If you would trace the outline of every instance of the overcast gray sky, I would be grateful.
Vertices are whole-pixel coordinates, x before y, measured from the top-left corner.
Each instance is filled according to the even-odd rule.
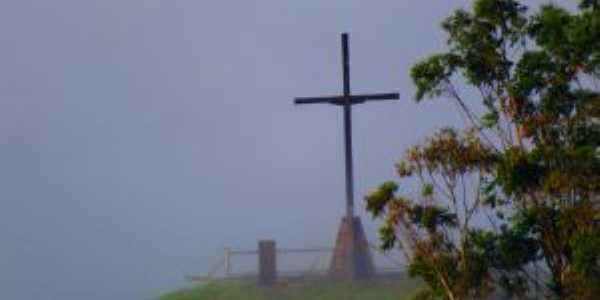
[[[55,0],[2,0],[0,10],[0,299],[114,300],[147,299],[182,283],[184,274],[200,274],[221,255],[223,247],[254,248],[258,238],[275,238],[281,247],[331,246],[343,208],[342,112],[338,107],[323,105],[294,107],[292,97],[336,94],[341,91],[340,32],[350,32],[352,87],[353,92],[401,92],[401,101],[358,106],[354,110],[354,130],[356,197],[359,201],[369,189],[394,176],[393,165],[408,146],[422,140],[433,128],[460,123],[453,107],[443,101],[414,104],[408,72],[411,64],[444,47],[445,37],[438,26],[442,18],[470,1],[375,1],[343,0],[331,1],[131,0],[105,1]],[[377,224],[369,220],[360,201],[360,210],[372,241]]]

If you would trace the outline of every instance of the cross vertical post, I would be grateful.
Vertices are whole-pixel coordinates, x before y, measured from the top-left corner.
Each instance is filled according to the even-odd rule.
[[[342,36],[343,84],[343,94],[345,98],[344,109],[344,125],[345,147],[345,170],[346,192],[346,216],[351,219],[354,215],[354,198],[353,175],[352,143],[351,111],[350,92],[350,81],[349,58],[348,37],[348,33],[343,33]]]

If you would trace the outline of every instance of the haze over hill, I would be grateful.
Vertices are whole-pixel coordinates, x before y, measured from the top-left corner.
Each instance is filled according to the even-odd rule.
[[[286,247],[331,246],[343,207],[342,113],[333,107],[294,107],[292,97],[340,93],[339,32],[351,33],[352,90],[357,92],[400,91],[402,101],[357,107],[354,111],[356,197],[359,201],[370,188],[393,176],[393,165],[405,148],[440,126],[461,123],[450,104],[414,104],[408,71],[412,64],[442,46],[444,38],[438,24],[452,9],[467,5],[468,1],[379,1],[367,4],[363,1],[135,1],[41,1],[5,0],[0,7],[0,137],[0,183],[0,298],[17,300],[36,299],[147,299],[182,284],[183,275],[202,273],[221,253],[222,247],[254,248],[258,238],[273,238]],[[376,225],[366,216],[364,221],[373,241]],[[559,4],[574,5],[565,0]]]

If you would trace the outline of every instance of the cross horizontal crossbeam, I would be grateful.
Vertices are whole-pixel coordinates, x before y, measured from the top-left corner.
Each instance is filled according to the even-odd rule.
[[[399,99],[399,93],[386,93],[384,94],[372,94],[344,95],[333,96],[317,97],[305,97],[295,98],[294,104],[306,104],[327,103],[337,105],[353,105],[363,103],[369,101],[394,100]]]

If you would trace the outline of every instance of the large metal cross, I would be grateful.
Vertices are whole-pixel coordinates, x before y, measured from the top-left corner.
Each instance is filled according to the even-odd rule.
[[[314,97],[303,97],[295,99],[295,104],[305,104],[326,103],[343,106],[344,112],[344,125],[345,147],[345,171],[346,193],[346,216],[350,218],[354,217],[353,178],[352,144],[351,109],[352,105],[363,103],[368,101],[395,100],[399,99],[399,93],[370,94],[352,95],[350,91],[349,49],[348,48],[348,33],[342,33],[342,51],[343,73],[343,94],[336,96]]]

